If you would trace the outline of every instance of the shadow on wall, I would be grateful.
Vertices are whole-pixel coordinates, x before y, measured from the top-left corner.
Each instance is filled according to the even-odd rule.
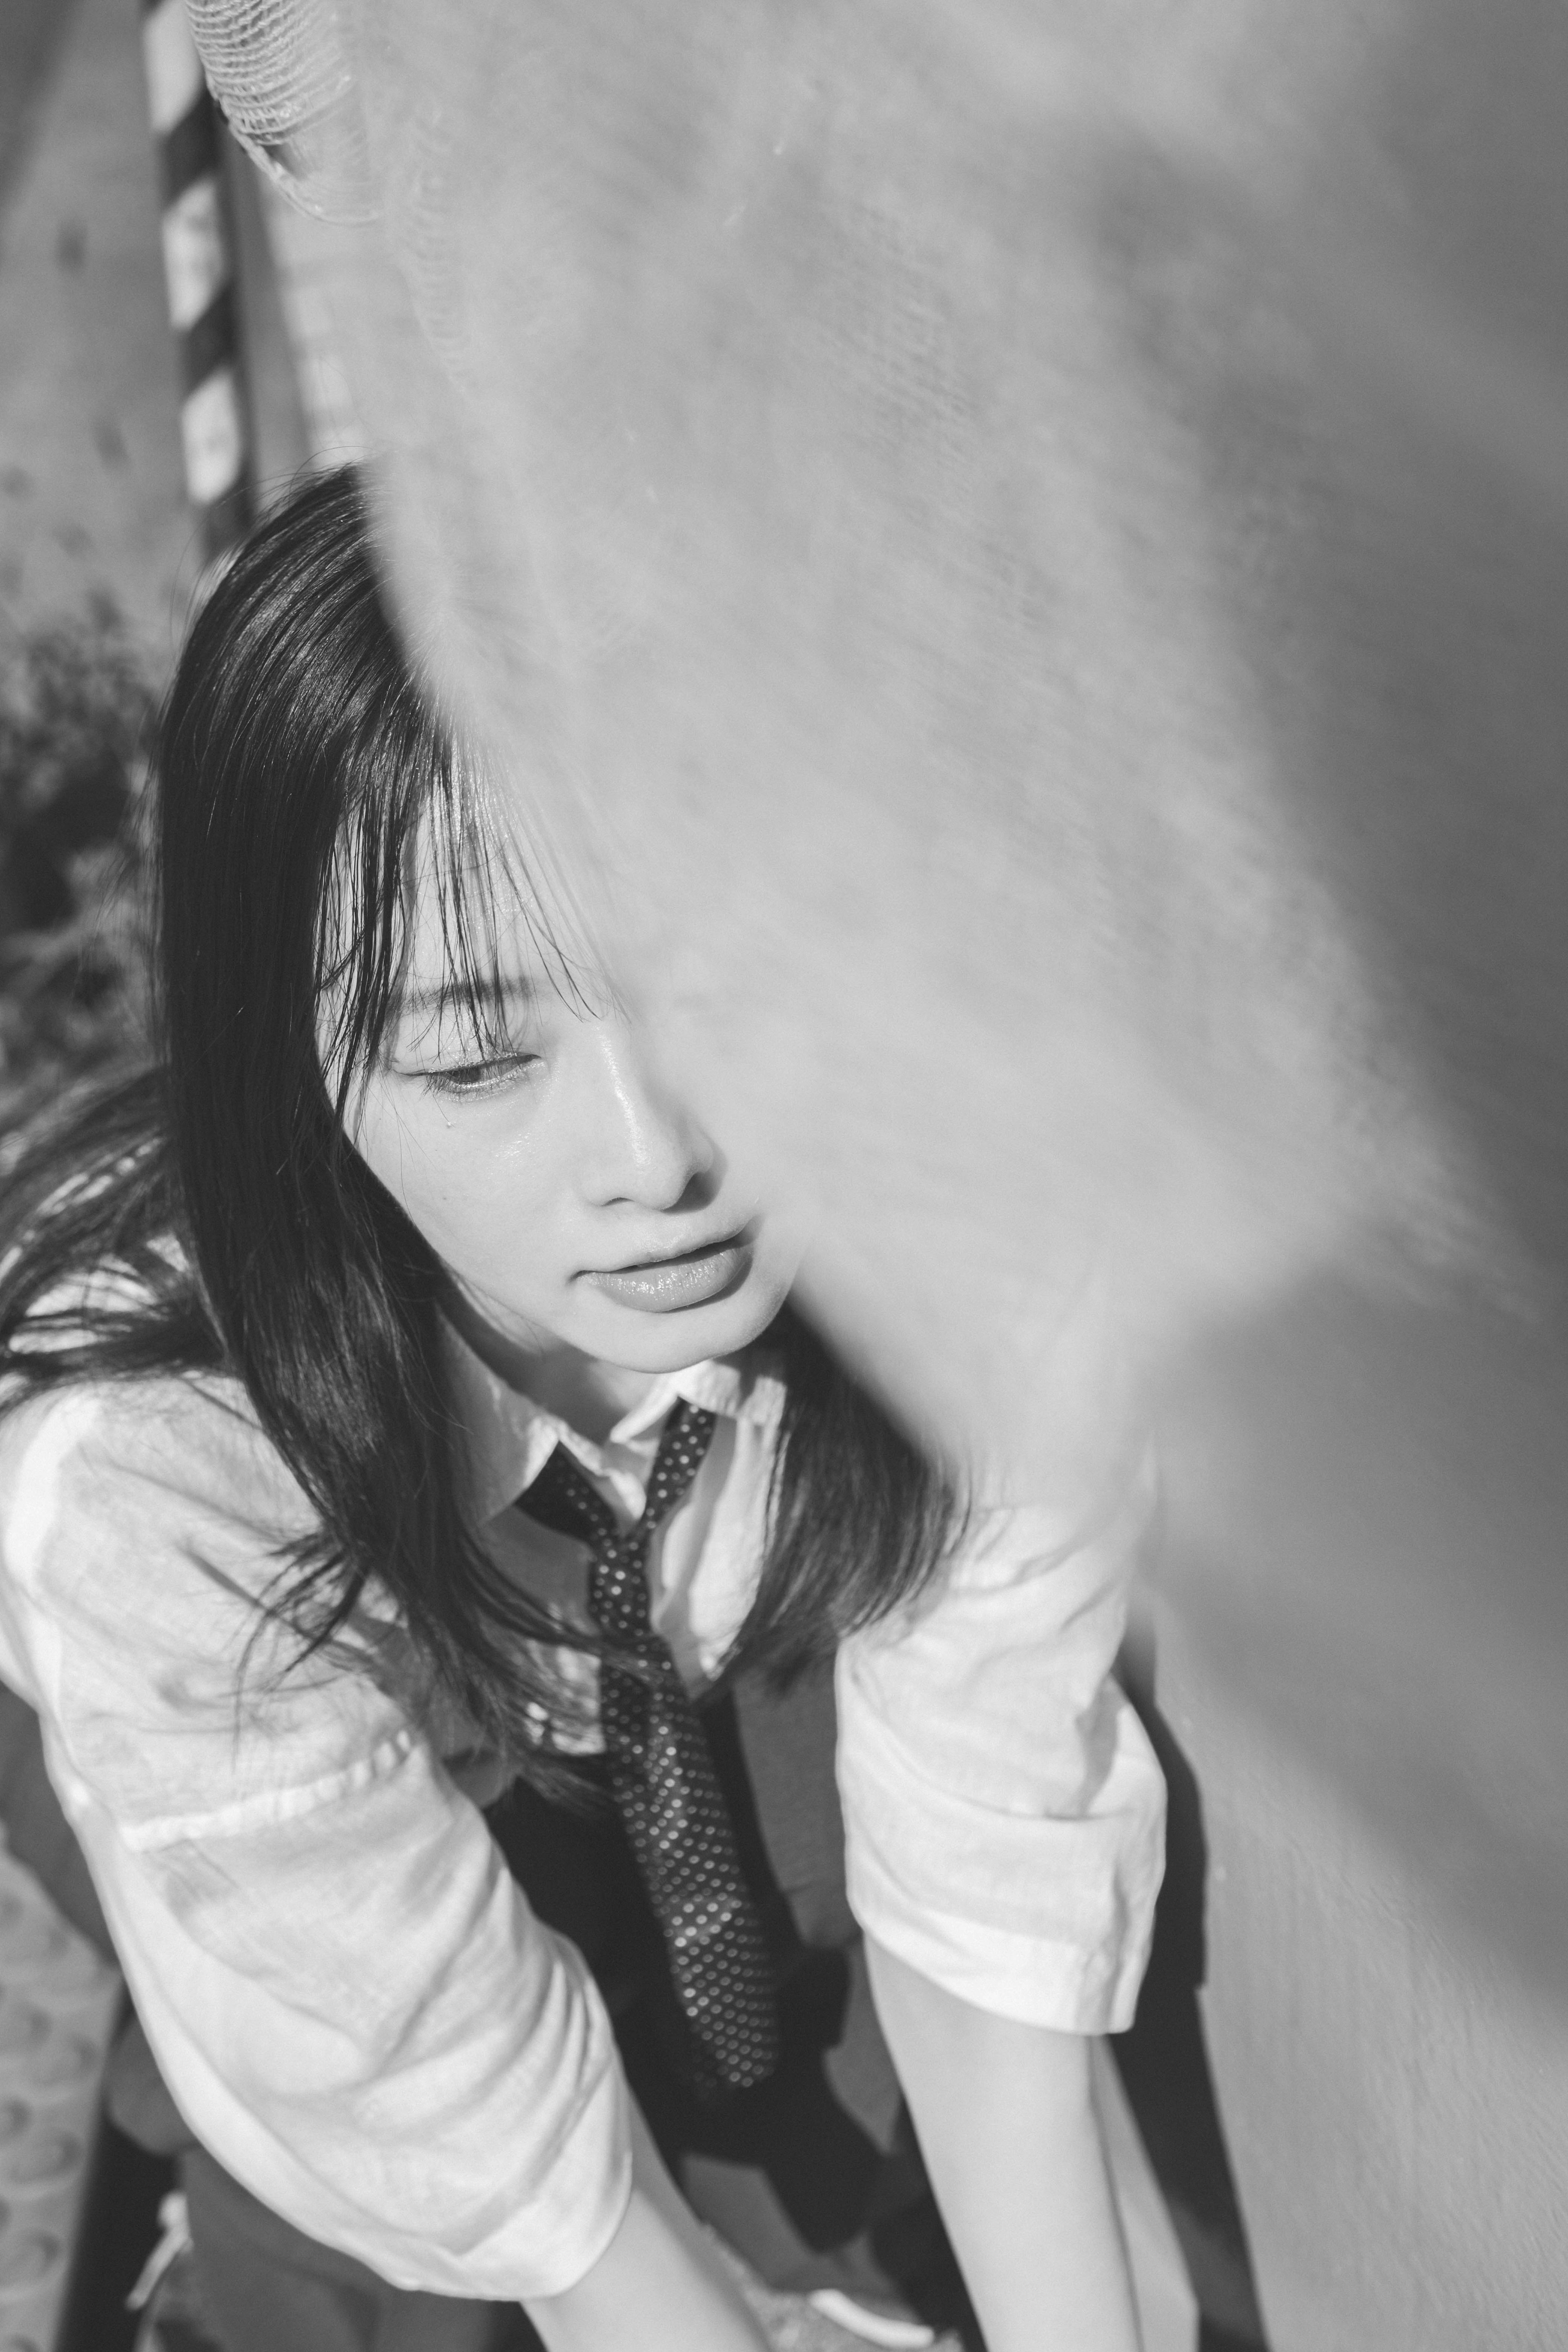
[[[1228,1882],[1208,1914],[1215,1993],[1206,2046],[1195,1991],[1205,1972],[1205,1829],[1193,1769],[1143,1696],[1173,1794],[1171,1870],[1153,1969],[1121,2064],[1212,2329],[1205,2344],[1261,2342],[1247,2238],[1274,2327],[1292,2343],[1376,2342],[1404,2351],[1562,2341],[1564,2006],[1564,1678],[1568,1674],[1568,1370],[1561,1339],[1568,1289],[1568,672],[1562,631],[1568,603],[1568,152],[1561,134],[1568,18],[1531,0],[1434,0],[1391,15],[1304,174],[1289,245],[1260,258],[1208,198],[1173,182],[1106,222],[1131,353],[1192,436],[1233,646],[1255,689],[1301,852],[1350,925],[1393,1038],[1469,1167],[1489,1231],[1476,1256],[1507,1263],[1512,1312],[1486,1292],[1493,1266],[1367,1280],[1342,1267],[1194,1349],[1165,1431],[1171,1528],[1160,1571],[1162,1696],[1190,1748]],[[1279,257],[1307,254],[1313,283],[1301,300]]]
[[[1561,2212],[1568,2163],[1568,2014],[1562,1965],[1568,1927],[1568,1717],[1562,1702],[1568,1661],[1568,1363],[1553,1338],[1458,1291],[1428,1299],[1324,1277],[1195,1354],[1162,1431],[1167,1519],[1155,1592],[1161,1702],[1199,1780],[1214,1864],[1194,1873],[1189,1771],[1169,1748],[1177,1922],[1184,1886],[1208,1898],[1175,1937],[1173,2042],[1193,1979],[1204,1975],[1207,2049],[1263,2305],[1279,2342],[1305,2347],[1365,2342],[1400,2352],[1467,2352],[1478,2343],[1556,2347],[1568,2279]],[[1164,1991],[1152,1990],[1138,2030],[1153,2034]]]
[[[1269,2352],[1247,2231],[1216,2097],[1198,1996],[1205,1976],[1205,1901],[1208,1853],[1198,1780],[1153,1698],[1147,1663],[1123,1657],[1121,1677],[1165,1773],[1168,1794],[1166,1870],[1157,1907],[1153,1946],[1134,2025],[1110,2043],[1115,2063],[1176,2236],[1200,2319],[1194,2352]]]

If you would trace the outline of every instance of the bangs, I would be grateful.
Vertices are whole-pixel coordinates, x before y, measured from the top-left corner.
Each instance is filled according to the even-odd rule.
[[[505,1051],[520,939],[533,971],[543,975],[564,1003],[584,1014],[598,1009],[583,963],[568,952],[542,914],[539,887],[486,763],[423,708],[410,688],[350,754],[342,826],[324,877],[315,942],[314,993],[320,1064],[340,1124],[347,1118],[353,1092],[389,1050],[405,998],[418,926],[438,938],[441,994],[455,1030],[477,1059]]]

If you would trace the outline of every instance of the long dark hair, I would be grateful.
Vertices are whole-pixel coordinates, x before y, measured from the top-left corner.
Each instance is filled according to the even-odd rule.
[[[395,1003],[411,851],[433,844],[451,956],[481,1007],[494,991],[496,849],[468,761],[406,663],[378,589],[362,482],[346,469],[299,490],[253,535],[192,627],[163,716],[153,765],[157,1055],[154,1064],[89,1096],[30,1145],[7,1180],[0,1232],[0,1366],[12,1399],[65,1381],[175,1372],[234,1376],[312,1507],[318,1528],[281,1560],[276,1605],[310,1648],[340,1633],[369,1578],[390,1589],[427,1664],[491,1738],[528,1769],[530,1706],[559,1709],[562,1696],[529,1642],[561,1643],[563,1627],[497,1570],[462,1507],[463,1441],[445,1391],[440,1261],[347,1139],[348,1091],[378,1054]],[[927,1583],[951,1539],[953,1510],[944,1481],[790,1307],[770,1335],[783,1357],[786,1398],[759,1591],[734,1654],[785,1677]],[[332,1006],[334,1034],[323,1056],[317,1036],[321,1004]],[[84,1278],[110,1266],[132,1281],[84,1287]]]

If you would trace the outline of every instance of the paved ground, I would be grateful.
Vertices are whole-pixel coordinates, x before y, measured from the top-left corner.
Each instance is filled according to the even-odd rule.
[[[52,619],[77,619],[105,595],[123,613],[139,649],[158,675],[167,663],[197,571],[192,527],[181,483],[174,356],[164,318],[154,163],[143,120],[137,11],[131,0],[5,0],[6,57],[0,63],[10,94],[0,193],[0,627],[33,629]]]
[[[154,682],[162,680],[178,641],[201,563],[181,474],[175,352],[165,320],[155,162],[146,122],[136,0],[4,0],[0,7],[0,632],[33,631],[52,621],[81,619],[104,596],[121,612]],[[248,355],[262,478],[287,479],[305,451],[271,285],[260,268],[259,226],[252,205],[241,204],[240,228],[254,326]]]

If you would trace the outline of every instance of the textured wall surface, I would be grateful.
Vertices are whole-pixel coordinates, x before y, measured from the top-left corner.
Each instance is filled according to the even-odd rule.
[[[1205,1930],[1196,1966],[1209,2056],[1269,2342],[1282,2352],[1352,2352],[1372,2344],[1453,2352],[1489,2343],[1543,2352],[1562,2342],[1568,2266],[1561,2219],[1568,2186],[1568,1740],[1561,1696],[1567,1664],[1568,1370],[1555,1347],[1477,1307],[1365,1297],[1325,1283],[1253,1328],[1229,1332],[1191,1372],[1167,1425],[1168,1520],[1156,1576],[1156,1687],[1163,1720],[1196,1777],[1203,1837],[1190,1805],[1174,1808],[1170,1869]]]

